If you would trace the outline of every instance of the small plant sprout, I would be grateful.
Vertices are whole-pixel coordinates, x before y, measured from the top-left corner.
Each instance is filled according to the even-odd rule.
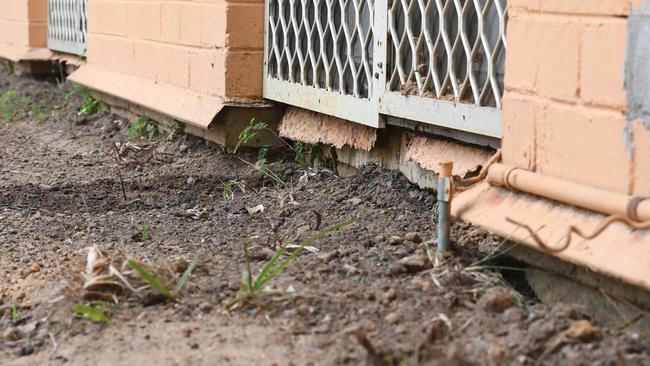
[[[135,270],[140,276],[146,282],[155,290],[166,299],[169,300],[175,301],[185,285],[188,281],[197,264],[197,259],[195,258],[190,264],[181,277],[172,291],[170,291],[160,279],[145,269],[145,267],[134,259],[127,259],[127,265]]]
[[[73,311],[78,315],[82,317],[90,320],[96,323],[111,324],[112,321],[109,314],[114,312],[115,310],[113,305],[104,301],[93,301],[86,304],[78,304],[74,306]]]
[[[234,199],[234,195],[236,191],[240,191],[241,193],[245,193],[245,188],[246,182],[237,180],[231,179],[224,182],[223,194],[224,200],[230,200]]]
[[[141,231],[142,241],[148,241],[151,239],[150,232],[150,226],[147,224],[143,222],[141,224]]]
[[[242,146],[246,144],[252,139],[258,136],[260,132],[268,128],[268,124],[264,122],[256,122],[255,119],[252,119],[247,127],[244,128],[239,135],[237,143],[233,151],[233,154],[236,154]]]
[[[236,305],[247,301],[256,302],[265,297],[274,297],[282,293],[264,291],[264,288],[273,280],[277,277],[307,248],[319,240],[330,235],[339,230],[356,222],[358,218],[354,218],[331,226],[323,230],[317,232],[298,245],[294,251],[289,254],[286,258],[282,259],[290,247],[296,247],[288,243],[282,243],[279,249],[275,252],[273,256],[262,268],[258,275],[253,278],[247,242],[242,243],[246,262],[244,271],[242,272],[240,289],[235,298],[225,305],[225,309],[231,309]]]
[[[16,323],[18,319],[18,308],[16,303],[14,299],[12,299],[11,311],[12,321],[14,323]]]
[[[154,137],[159,134],[158,127],[154,120],[147,116],[139,116],[135,121],[131,122],[127,131],[129,136],[133,139],[137,139],[144,138],[148,140],[153,140]]]
[[[93,96],[91,90],[83,86],[75,85],[74,92],[79,95],[82,99],[82,104],[78,111],[78,116],[91,116],[96,115],[102,112],[107,107],[104,103]]]
[[[165,120],[162,127],[163,135],[165,140],[170,141],[179,136],[183,135],[185,131],[185,126],[184,124],[174,120]]]
[[[20,95],[14,90],[6,90],[0,97],[0,118],[6,122],[14,122],[21,116],[28,112],[28,102],[26,98]]]

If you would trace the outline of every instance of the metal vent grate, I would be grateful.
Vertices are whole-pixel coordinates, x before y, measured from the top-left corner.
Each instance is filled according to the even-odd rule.
[[[48,0],[48,47],[53,50],[80,55],[84,53],[86,48],[85,43],[87,27],[87,17],[86,12],[87,4],[87,0]]]
[[[270,0],[268,36],[268,75],[273,78],[365,99],[369,98],[372,81],[372,64],[373,31],[372,26],[373,0]]]
[[[446,129],[498,139],[501,135],[501,106],[506,46],[507,0],[266,0],[264,97],[374,127],[401,121],[425,123]]]
[[[417,95],[461,103],[469,103],[481,106],[490,106],[500,108],[503,91],[504,60],[505,56],[507,11],[505,0],[389,0],[388,29],[388,91],[399,92],[405,95]]]

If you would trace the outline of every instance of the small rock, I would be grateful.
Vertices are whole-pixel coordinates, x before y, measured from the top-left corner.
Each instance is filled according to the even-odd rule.
[[[427,269],[431,268],[432,264],[428,257],[422,253],[416,251],[416,254],[401,259],[400,262],[410,272],[420,272]]]
[[[514,305],[513,299],[509,290],[503,287],[498,286],[490,289],[481,297],[478,303],[479,307],[492,312],[498,313],[502,313],[506,310],[510,308]]]
[[[586,343],[596,341],[602,339],[602,333],[599,328],[593,325],[587,320],[580,320],[573,323],[564,333],[565,336],[569,338],[578,340]]]
[[[183,144],[180,145],[179,149],[180,153],[185,153],[189,148],[189,146],[183,143]]]
[[[389,324],[393,325],[396,324],[400,322],[400,317],[399,313],[395,312],[391,312],[386,316],[384,320]]]
[[[21,338],[21,335],[18,329],[14,327],[8,327],[3,333],[3,338],[8,341],[15,341]]]
[[[402,264],[398,262],[394,262],[389,265],[389,269],[388,270],[390,275],[396,275],[403,274],[407,272],[407,268]]]
[[[300,315],[305,316],[309,314],[310,312],[310,310],[309,305],[302,303],[297,309],[297,313]]]
[[[390,302],[396,299],[397,297],[397,292],[394,288],[390,288],[386,293],[384,297],[385,301],[386,302]]]
[[[182,332],[185,337],[190,337],[194,329],[193,326],[189,325],[186,325],[181,328],[181,330]]]
[[[32,345],[30,344],[26,344],[19,350],[18,355],[20,357],[30,355],[34,353],[34,349]]]
[[[427,292],[431,291],[432,287],[431,281],[429,280],[418,277],[417,277],[412,280],[412,285],[418,289],[423,292]]]
[[[189,185],[193,185],[195,183],[195,179],[191,176],[190,175],[187,179],[186,183]]]
[[[39,271],[40,271],[40,267],[38,263],[32,263],[30,270],[31,270],[31,273],[35,273]]]
[[[419,233],[415,232],[410,232],[405,235],[404,239],[408,241],[412,242],[416,244],[422,243],[422,238]]]
[[[374,238],[374,242],[378,244],[386,241],[386,237],[387,236],[379,234],[381,235],[376,235]]]
[[[338,250],[334,250],[320,255],[317,257],[326,263],[330,263],[333,260],[338,257],[340,253],[339,252]]]
[[[204,302],[199,305],[199,310],[205,313],[209,313],[212,310],[213,306],[211,303],[207,302]]]
[[[350,199],[347,201],[353,205],[357,206],[361,204],[362,200],[360,198],[356,197]]]
[[[250,259],[257,261],[263,261],[273,257],[274,253],[274,251],[267,247],[257,247],[254,249],[250,250],[249,255]]]
[[[397,245],[401,243],[402,243],[402,238],[399,236],[392,236],[388,239],[388,243],[391,245]]]

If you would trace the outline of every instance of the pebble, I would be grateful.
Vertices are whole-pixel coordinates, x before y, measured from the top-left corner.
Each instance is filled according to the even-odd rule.
[[[357,206],[361,204],[362,200],[360,198],[356,197],[352,198],[347,201],[349,202],[353,205]]]
[[[189,177],[188,178],[186,182],[189,185],[193,185],[195,183],[195,179],[191,176]]]
[[[400,317],[399,313],[395,312],[391,312],[385,317],[385,321],[389,324],[393,325],[396,324],[400,322]]]
[[[39,271],[40,271],[40,267],[38,263],[32,263],[30,270],[31,270],[31,273],[35,273]]]
[[[412,242],[416,244],[422,243],[422,238],[419,233],[415,232],[410,232],[405,235],[405,240]]]
[[[194,329],[193,326],[189,325],[184,325],[181,330],[184,336],[186,337],[190,337]]]
[[[21,356],[25,356],[30,355],[34,353],[34,349],[32,345],[30,344],[26,344],[19,350],[18,354],[19,358]]]
[[[401,243],[402,243],[402,238],[399,236],[392,236],[388,239],[388,243],[391,245],[397,245]]]
[[[205,313],[209,313],[213,308],[213,306],[211,303],[207,302],[204,302],[199,305],[199,310],[200,310]]]
[[[189,146],[185,144],[181,144],[179,148],[180,153],[185,153],[189,148]]]
[[[498,313],[502,313],[506,310],[512,307],[514,303],[512,296],[509,290],[503,287],[498,286],[490,289],[479,299],[478,305],[485,310],[492,312]]]
[[[393,287],[386,292],[384,299],[388,302],[395,300],[397,297],[397,292]]]
[[[374,237],[374,242],[378,244],[386,241],[386,236],[379,234]]]
[[[565,336],[569,338],[578,340],[586,343],[596,341],[602,339],[602,333],[599,328],[590,323],[588,320],[580,320],[573,323],[564,333]]]
[[[428,257],[422,253],[416,251],[416,254],[401,259],[400,262],[410,272],[419,272],[431,268],[432,264]]]
[[[21,338],[21,335],[18,329],[14,327],[8,327],[3,333],[3,338],[8,341],[15,341]]]
[[[329,263],[340,255],[338,250],[333,250],[326,253],[320,255],[317,257],[326,263]]]
[[[407,272],[407,268],[402,264],[398,262],[394,262],[389,265],[389,269],[388,270],[390,275],[396,275],[403,274]]]

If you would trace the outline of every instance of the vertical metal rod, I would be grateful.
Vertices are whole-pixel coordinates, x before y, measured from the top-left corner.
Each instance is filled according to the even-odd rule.
[[[450,213],[450,205],[452,197],[452,180],[453,162],[444,162],[440,164],[440,172],[438,184],[438,191],[437,195],[438,205],[437,241],[437,248],[439,253],[444,253],[449,251]]]

